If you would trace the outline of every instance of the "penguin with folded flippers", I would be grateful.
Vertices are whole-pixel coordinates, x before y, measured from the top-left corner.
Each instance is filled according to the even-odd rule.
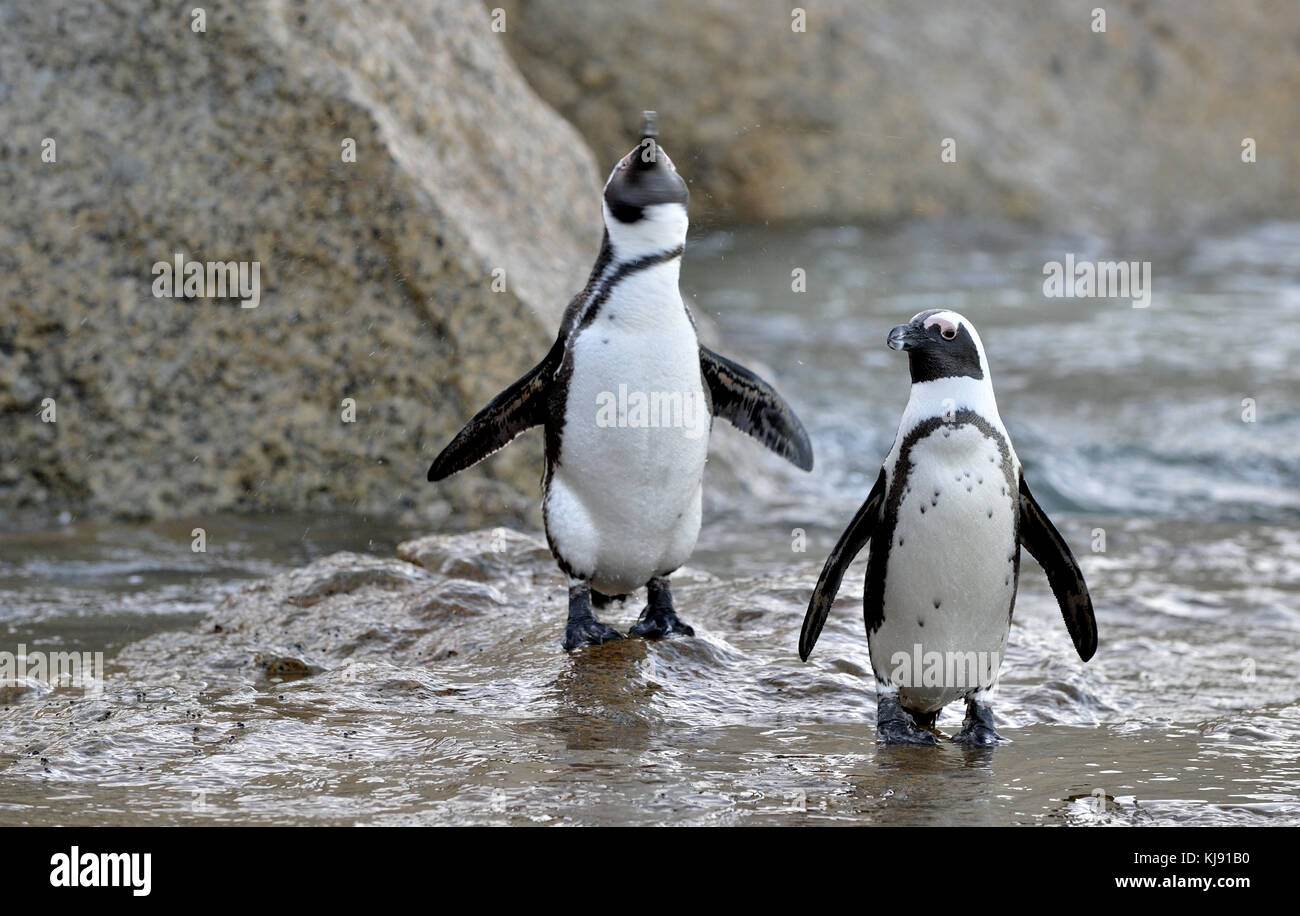
[[[890,331],[888,346],[908,353],[912,385],[897,437],[871,492],[827,560],[809,604],[800,638],[799,655],[806,662],[819,636],[847,568],[859,552],[870,544],[864,595],[864,615],[878,703],[877,735],[886,744],[935,744],[934,722],[945,705],[962,698],[967,706],[964,728],[953,740],[970,745],[997,744],[990,700],[1007,640],[1018,583],[1022,545],[1043,566],[1080,659],[1088,661],[1097,649],[1097,631],[1089,591],[1068,546],[1032,496],[997,408],[984,349],[974,325],[955,311],[929,310]]]

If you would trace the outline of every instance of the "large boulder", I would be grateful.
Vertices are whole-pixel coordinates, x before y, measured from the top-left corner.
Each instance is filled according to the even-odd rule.
[[[208,6],[201,24],[185,6],[150,3],[14,3],[0,1],[0,185],[5,197],[0,253],[0,516],[70,512],[170,517],[228,509],[329,507],[385,512],[426,502],[441,512],[535,502],[541,448],[538,436],[438,490],[423,482],[427,463],[472,412],[544,354],[565,303],[582,284],[600,239],[599,211],[576,204],[596,200],[601,178],[581,137],[534,94],[517,72],[482,7],[457,0],[234,2]],[[180,252],[186,260],[259,262],[261,290],[257,308],[219,298],[155,299],[153,265]],[[344,422],[345,398],[355,399],[355,422]]]
[[[619,150],[632,111],[659,108],[665,146],[692,181],[697,218],[891,220],[914,217],[1011,218],[1071,231],[1194,230],[1208,223],[1300,213],[1300,124],[1295,101],[1300,95],[1300,4],[1250,0],[1229,4],[1209,2],[1083,4],[1058,0],[916,3],[827,0],[806,4],[758,0],[666,0],[650,3],[611,3],[601,0],[487,0],[506,13],[508,45],[532,85],[586,135],[599,158]],[[1242,140],[1256,140],[1258,162],[1242,163]],[[955,140],[956,162],[940,161],[944,138]],[[1093,8],[1106,10],[1105,32],[1093,32]],[[806,31],[795,32],[797,9],[803,12]]]

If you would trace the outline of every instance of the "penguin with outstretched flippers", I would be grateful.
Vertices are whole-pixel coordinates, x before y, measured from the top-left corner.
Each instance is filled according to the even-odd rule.
[[[563,645],[568,651],[622,637],[595,617],[592,594],[616,597],[646,586],[649,600],[631,634],[649,638],[694,634],[676,614],[668,577],[691,556],[700,529],[702,482],[712,418],[721,416],[803,470],[813,467],[812,445],[798,417],[770,385],[750,371],[702,346],[679,290],[679,275],[688,224],[688,188],[658,141],[652,112],[647,114],[643,138],[612,170],[603,192],[604,239],[586,287],[568,306],[556,341],[541,362],[478,413],[431,464],[427,479],[439,481],[484,459],[532,426],[545,427],[546,458],[543,511],[547,540],[560,567],[569,577],[569,616]]]

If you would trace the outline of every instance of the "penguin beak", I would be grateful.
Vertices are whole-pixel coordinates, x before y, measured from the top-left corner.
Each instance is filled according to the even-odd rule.
[[[615,217],[623,222],[634,222],[641,219],[644,208],[661,204],[677,203],[685,206],[690,198],[686,183],[676,171],[670,158],[657,141],[658,133],[653,112],[646,112],[641,142],[622,159],[610,176],[605,188],[604,197]]]
[[[887,345],[894,350],[909,350],[918,347],[929,339],[924,329],[909,325],[900,325],[893,328],[887,338]]]
[[[643,111],[643,118],[642,139],[631,155],[634,157],[631,166],[633,170],[645,172],[654,170],[659,166],[661,151],[658,145],[657,113],[653,111]]]
[[[640,144],[631,152],[632,159],[630,166],[633,172],[650,172],[660,167],[661,160],[666,159],[666,155],[658,144],[654,137],[648,136],[643,138]]]

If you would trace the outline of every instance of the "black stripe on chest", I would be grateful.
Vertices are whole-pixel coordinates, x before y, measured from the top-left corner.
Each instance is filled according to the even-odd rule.
[[[954,429],[968,425],[973,426],[998,446],[1001,460],[1001,469],[1011,498],[1016,507],[1014,541],[1014,574],[1018,584],[1019,558],[1019,534],[1018,485],[1007,439],[981,415],[969,409],[960,409],[948,422],[942,417],[933,417],[919,423],[903,439],[885,501],[880,522],[871,540],[864,592],[864,617],[868,635],[874,633],[883,623],[884,584],[890,550],[893,544],[903,498],[912,469],[911,452],[917,444],[943,427]]]
[[[681,257],[684,251],[684,246],[680,245],[675,248],[621,263],[614,271],[598,292],[588,302],[577,326],[574,330],[575,335],[593,322],[618,285],[634,274]]]
[[[621,263],[614,270],[606,280],[599,282],[598,278],[607,269],[612,257],[612,250],[606,237],[584,294],[575,305],[580,311],[572,308],[564,323],[566,338],[565,352],[559,369],[549,387],[548,396],[548,420],[545,426],[545,466],[543,486],[549,488],[554,466],[558,465],[569,390],[574,367],[572,344],[579,334],[593,322],[618,285],[636,273],[681,257],[685,248],[681,244],[675,248]]]

